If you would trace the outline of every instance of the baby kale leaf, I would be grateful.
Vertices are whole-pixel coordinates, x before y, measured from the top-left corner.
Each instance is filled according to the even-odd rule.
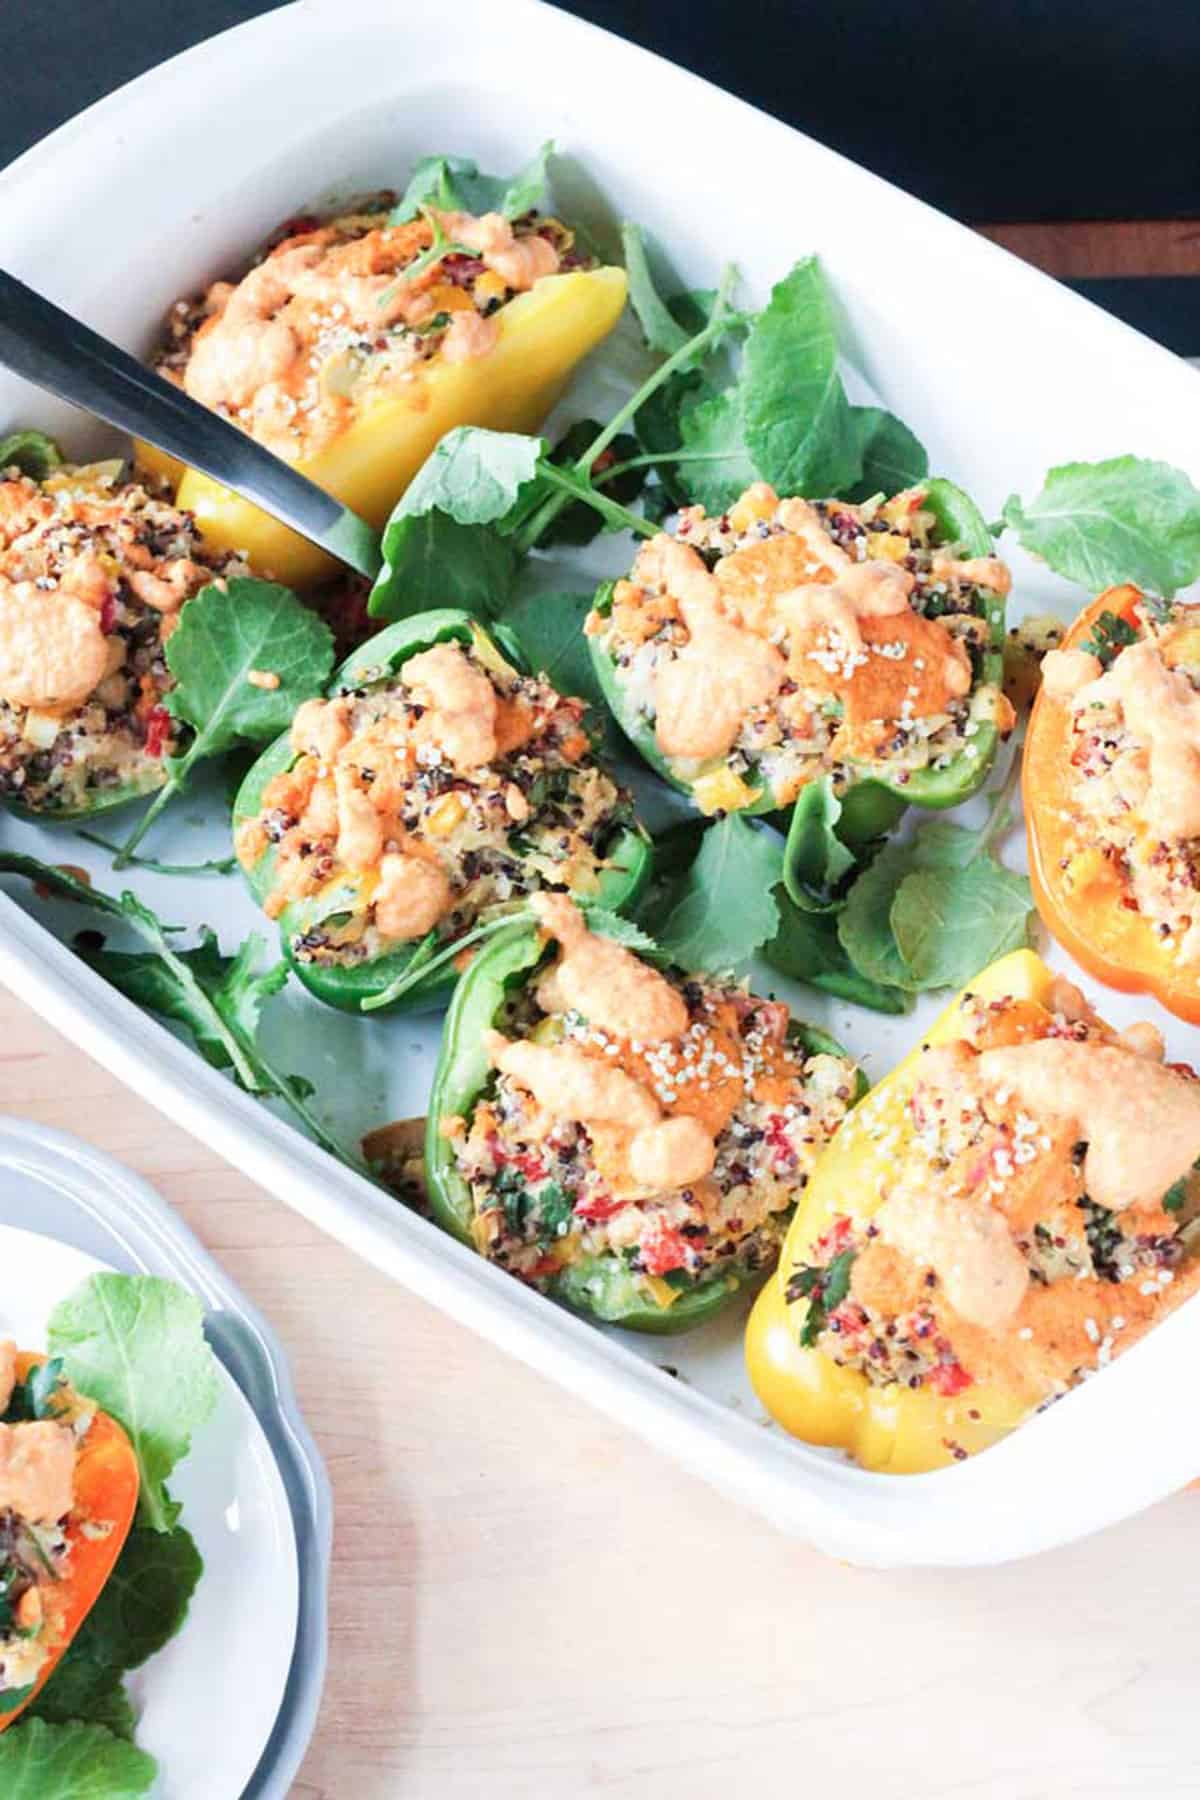
[[[1186,473],[1168,464],[1125,455],[1096,463],[1070,463],[1050,469],[1040,492],[1027,506],[1014,494],[1004,506],[1003,523],[1015,531],[1025,549],[1044,560],[1055,572],[1096,592],[1125,581],[1168,597],[1200,577],[1200,494]]]
[[[732,812],[706,829],[698,853],[674,893],[674,902],[657,936],[660,951],[688,972],[724,973],[739,968],[779,930],[780,914],[773,890],[782,877],[783,847],[777,834]]]
[[[391,214],[389,223],[400,224],[415,218],[424,206],[443,211],[461,211],[478,215],[497,211],[510,220],[518,218],[541,204],[548,178],[548,165],[556,147],[552,140],[545,142],[531,160],[510,179],[482,174],[473,159],[443,155],[423,157],[416,165],[401,200]]]
[[[113,864],[122,868],[158,813],[186,783],[198,762],[244,744],[265,744],[286,730],[301,703],[321,693],[332,669],[334,652],[330,628],[288,588],[252,578],[233,578],[224,587],[210,583],[185,604],[164,652],[175,683],[165,702],[173,717],[189,730],[183,753],[166,759],[168,778]]]

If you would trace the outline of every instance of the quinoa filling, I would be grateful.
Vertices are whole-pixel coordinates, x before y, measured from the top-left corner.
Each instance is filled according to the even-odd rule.
[[[776,805],[789,804],[806,783],[830,773],[836,792],[871,774],[901,785],[915,770],[943,768],[971,746],[985,721],[1009,731],[1014,713],[995,683],[982,680],[997,599],[1009,590],[1008,570],[995,558],[959,561],[933,545],[936,522],[919,489],[863,504],[782,500],[765,484],[755,484],[719,519],[694,506],[681,512],[673,534],[643,548],[628,580],[617,582],[608,613],[592,613],[588,628],[615,663],[616,679],[637,716],[653,729],[674,777],[693,788],[706,811],[750,804],[767,788]],[[710,636],[712,698],[718,703],[744,676],[743,701],[723,737],[697,728],[675,700],[675,663],[682,690],[705,678],[704,654]],[[674,545],[695,553],[687,568]]]
[[[1104,1026],[1072,985],[1060,980],[1050,1006],[1010,999],[965,1002],[963,1042],[931,1053],[906,1102],[902,1128],[874,1116],[868,1098],[856,1123],[894,1159],[882,1205],[869,1217],[857,1213],[853,1194],[788,1278],[787,1301],[806,1307],[799,1340],[878,1386],[899,1385],[953,1397],[978,1384],[1028,1391],[1031,1404],[1047,1402],[1103,1367],[1191,1293],[1200,1279],[1200,1176],[1193,1167],[1157,1199],[1102,1205],[1088,1192],[1089,1142],[1077,1122],[1034,1106],[1013,1087],[945,1080],[947,1055],[969,1074],[975,1056],[990,1049],[1052,1042],[1119,1050],[1133,1070],[1139,1059],[1158,1064],[1163,1046],[1151,1027],[1135,1027],[1123,1039]],[[985,1305],[976,1312],[963,1297],[963,1271],[982,1243],[987,1243]],[[925,1231],[926,1248],[888,1224],[896,1205],[941,1222]],[[1195,1086],[1189,1072],[1159,1070],[1169,1080]],[[995,1296],[1006,1283],[1010,1296],[996,1308]],[[940,1232],[949,1248],[932,1249]]]
[[[397,226],[387,222],[397,196],[383,192],[331,220],[309,215],[286,221],[240,281],[218,280],[203,295],[177,301],[169,314],[166,339],[154,363],[159,372],[290,460],[312,456],[334,441],[360,410],[398,384],[412,383],[434,357],[460,362],[488,354],[498,337],[495,314],[544,275],[594,266],[562,221],[533,211],[511,223],[498,215],[430,214]],[[440,257],[435,250],[434,220],[443,238],[456,246]]]
[[[0,1394],[8,1392],[0,1417],[0,1692],[21,1689],[36,1681],[60,1637],[60,1609],[56,1590],[71,1566],[66,1523],[74,1502],[72,1483],[77,1446],[89,1429],[95,1411],[59,1378],[49,1403],[27,1382],[14,1380],[12,1344],[0,1342]]]
[[[479,1251],[518,1277],[544,1289],[573,1264],[615,1256],[656,1303],[664,1307],[711,1275],[772,1267],[792,1211],[818,1156],[856,1099],[856,1065],[837,1055],[811,1052],[789,1032],[788,1008],[734,987],[666,971],[662,977],[682,1002],[683,1031],[669,1041],[646,1044],[589,1021],[578,1009],[545,1010],[546,985],[520,988],[495,1024],[510,1042],[582,1052],[605,1078],[623,1072],[645,1089],[669,1131],[686,1118],[712,1137],[710,1172],[680,1184],[639,1180],[625,1125],[575,1118],[541,1102],[518,1075],[495,1071],[469,1120],[442,1121],[474,1206],[473,1235]]]
[[[239,827],[235,847],[244,868],[252,871],[267,854],[274,858],[265,910],[273,918],[295,905],[303,921],[290,930],[290,951],[300,961],[354,966],[435,931],[443,942],[464,934],[489,910],[512,905],[541,888],[596,894],[613,840],[635,822],[630,797],[595,760],[583,720],[585,704],[472,648],[443,644],[408,661],[398,674],[327,702],[309,702],[292,728],[293,764],[266,784],[259,813]],[[459,685],[453,691],[436,685],[444,679]]]
[[[1087,881],[1098,866],[1117,879],[1121,890],[1120,904],[1143,915],[1181,965],[1200,962],[1200,819],[1185,798],[1183,808],[1168,812],[1162,801],[1173,778],[1190,788],[1200,775],[1200,627],[1194,606],[1144,599],[1137,608],[1137,629],[1115,615],[1104,615],[1080,649],[1095,661],[1090,680],[1070,696],[1069,792],[1074,811],[1074,844],[1066,851],[1064,878],[1073,885]],[[1161,701],[1155,704],[1156,724],[1171,719],[1175,741],[1162,744],[1144,729],[1118,683],[1130,651],[1149,660],[1146,672],[1164,685]],[[1178,770],[1178,758],[1190,753],[1194,767]],[[1171,757],[1167,766],[1154,767],[1164,750]],[[1188,704],[1189,695],[1197,695],[1194,711]]]
[[[68,813],[159,788],[167,778],[163,758],[175,748],[174,724],[163,702],[172,683],[163,648],[186,600],[208,582],[248,572],[240,559],[206,549],[191,518],[137,484],[121,482],[119,463],[59,469],[41,485],[11,468],[0,482],[0,797],[41,813]]]

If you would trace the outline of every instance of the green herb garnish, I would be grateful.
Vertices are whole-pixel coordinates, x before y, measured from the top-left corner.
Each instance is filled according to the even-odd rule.
[[[689,972],[725,973],[741,967],[779,930],[780,912],[773,892],[783,873],[783,846],[777,834],[732,812],[706,829],[697,855],[669,897],[669,910],[655,934],[660,949],[670,960]]]
[[[837,924],[840,943],[854,968],[874,982],[911,993],[965,985],[980,968],[1029,941],[1033,901],[1026,878],[1004,867],[994,855],[994,842],[1011,824],[1010,792],[1016,773],[1015,761],[1006,782],[994,795],[987,820],[977,831],[939,821],[926,822],[908,841],[888,844],[851,886]]]
[[[473,159],[442,155],[428,156],[417,162],[401,200],[390,215],[389,224],[405,224],[429,207],[448,212],[460,211],[478,215],[496,211],[512,221],[540,205],[548,178],[548,165],[556,147],[550,139],[514,177],[502,178],[482,174]]]
[[[814,1346],[832,1315],[847,1297],[856,1250],[848,1249],[838,1253],[825,1265],[803,1265],[792,1274],[787,1283],[786,1298],[790,1304],[802,1298],[808,1301],[808,1309],[798,1340],[805,1348]]]
[[[1138,642],[1138,634],[1134,626],[1125,618],[1105,609],[1097,618],[1088,637],[1081,641],[1080,648],[1098,659],[1106,669],[1111,665],[1122,649]]]
[[[58,1393],[64,1382],[62,1359],[52,1358],[44,1362],[34,1364],[25,1379],[14,1384],[4,1416],[5,1423],[33,1421],[55,1417],[61,1408],[57,1403]]]
[[[0,1737],[0,1790],[7,1800],[136,1800],[148,1793],[158,1776],[154,1758],[99,1725],[79,1723],[51,1724],[41,1717],[29,1717],[18,1722]]]

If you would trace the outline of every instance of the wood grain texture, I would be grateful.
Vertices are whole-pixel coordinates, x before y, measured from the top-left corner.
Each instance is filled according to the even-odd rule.
[[[1200,219],[1164,221],[1073,222],[1042,224],[1013,223],[977,227],[982,234],[1048,273],[1063,279],[1200,275]]]
[[[869,1800],[1173,1800],[1195,1795],[1192,1653],[1200,1633],[1200,1592],[1188,1576],[1199,1502],[1184,1495],[1098,1538],[1008,1569],[957,1574],[861,1571],[834,1563],[774,1533],[560,1391],[367,1268],[151,1110],[0,989],[0,1073],[4,1110],[77,1132],[156,1184],[272,1321],[291,1357],[301,1404],[328,1463],[336,1500],[330,1674],[317,1734],[294,1792],[295,1800],[702,1800],[822,1793]]]

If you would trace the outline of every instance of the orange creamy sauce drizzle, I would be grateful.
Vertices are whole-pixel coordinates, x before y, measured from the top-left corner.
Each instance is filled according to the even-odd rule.
[[[493,309],[559,267],[558,249],[540,232],[517,234],[502,216],[438,215],[447,236],[467,244],[486,267],[467,287],[447,278],[442,262],[434,262],[409,278],[404,272],[434,241],[428,218],[388,226],[385,214],[352,216],[291,235],[274,247],[240,282],[217,281],[206,296],[207,316],[195,331],[183,370],[164,369],[202,403],[228,412],[280,452],[292,456],[319,451],[349,426],[356,414],[356,397],[321,379],[329,358],[344,354],[362,361],[383,350],[399,355],[400,363],[389,378],[410,380],[423,353],[417,341],[408,342],[408,367],[400,347],[385,335],[395,326],[420,331],[446,313],[450,320],[435,353],[452,363],[488,355],[500,335]],[[566,238],[556,221],[539,221]]]
[[[392,713],[352,730],[353,697],[308,703],[292,726],[292,741],[300,753],[295,763],[266,784],[260,813],[240,826],[235,847],[243,867],[249,869],[274,847],[273,883],[263,908],[271,918],[343,873],[359,876],[378,870],[382,881],[374,905],[375,921],[383,935],[408,941],[426,934],[455,904],[450,878],[441,874],[443,859],[435,842],[422,835],[430,823],[426,815],[419,830],[407,830],[401,818],[427,752],[434,752],[462,774],[480,775],[545,732],[558,709],[571,705],[547,689],[545,706],[533,707],[523,694],[504,694],[460,648],[445,643],[411,661],[397,679],[424,708],[419,719]],[[445,651],[442,674],[450,662],[470,683],[428,686],[407,673]],[[565,765],[577,762],[588,749],[587,736],[578,728],[568,731],[554,749]],[[273,846],[264,821],[274,812],[292,821]],[[528,804],[514,788],[509,796],[513,825],[528,813]]]
[[[795,527],[724,554],[711,574],[695,550],[666,537],[653,540],[639,555],[630,580],[617,583],[611,615],[613,634],[636,647],[672,621],[684,634],[678,681],[669,662],[656,676],[659,743],[667,755],[709,756],[730,750],[747,712],[776,698],[786,678],[807,694],[835,696],[844,703],[844,720],[829,750],[833,760],[874,757],[883,753],[894,722],[938,715],[972,688],[968,649],[938,620],[913,612],[906,602],[913,578],[892,561],[853,563],[824,529],[806,502],[784,501],[775,510],[781,523],[793,508]],[[990,574],[1001,592],[1009,581],[1002,563],[947,565],[947,573]],[[794,735],[805,736],[813,723],[798,695],[783,702]],[[704,686],[703,720],[675,718]],[[773,493],[764,487],[749,490],[731,511],[752,501],[760,510]],[[763,663],[764,642],[780,645],[768,653],[773,665]],[[819,605],[820,588],[829,588],[829,606]]]
[[[131,495],[143,501],[141,489],[120,488],[111,493],[69,488],[61,477],[53,494],[26,477],[0,481],[0,698],[13,705],[65,716],[87,700],[106,677],[117,673],[124,664],[124,640],[105,629],[107,613],[123,582],[135,600],[161,616],[161,638],[169,636],[184,601],[214,577],[214,569],[182,555],[160,555],[148,548]],[[147,712],[160,697],[155,690],[143,696]]]
[[[47,1528],[75,1513],[74,1478],[80,1447],[68,1419],[27,1421],[12,1425],[0,1424],[0,1512],[11,1511],[31,1524]],[[32,1643],[23,1640],[21,1650],[33,1652],[37,1664],[22,1671],[22,1684],[36,1673],[61,1640],[66,1607],[60,1584],[47,1570],[35,1569],[35,1584],[16,1602],[14,1631],[35,1633]],[[0,1341],[0,1414],[7,1410],[18,1372],[16,1346],[10,1341]],[[80,1405],[72,1393],[63,1400],[73,1413]],[[57,1562],[59,1574],[70,1559],[69,1545],[66,1557]]]
[[[750,1058],[738,1029],[737,1009],[730,1000],[707,997],[682,1039],[648,1047],[612,1032],[587,1029],[567,1041],[604,1070],[619,1070],[653,1098],[664,1119],[694,1119],[714,1142],[724,1133],[747,1093],[757,1102],[779,1107],[803,1100],[803,1052],[769,1039]],[[631,1197],[646,1190],[635,1179],[629,1156],[636,1132],[619,1124],[583,1119],[591,1140],[593,1165],[614,1195]],[[497,1126],[497,1115],[485,1101],[476,1110],[471,1135],[485,1137]],[[556,1121],[548,1116],[534,1127],[544,1135]]]
[[[1104,678],[1100,662],[1081,648],[1093,629],[1101,603],[1093,604],[1065,636],[1062,650],[1047,656],[1043,686],[1026,753],[1025,788],[1034,801],[1031,811],[1031,847],[1060,904],[1088,942],[1129,969],[1167,967],[1179,956],[1184,941],[1177,935],[1164,941],[1155,917],[1140,910],[1135,874],[1114,842],[1108,850],[1098,842],[1098,819],[1083,799],[1093,779],[1080,765],[1083,740],[1089,729],[1088,693]],[[1165,820],[1153,814],[1171,777],[1187,811],[1195,807],[1191,773],[1200,766],[1200,742],[1193,731],[1174,732],[1174,754],[1155,768],[1153,744],[1124,721],[1137,745],[1123,760],[1129,772],[1121,783],[1122,802],[1109,821],[1139,861],[1153,857],[1164,836]],[[1178,683],[1185,681],[1175,665],[1200,661],[1196,626],[1178,622],[1154,640],[1164,673]],[[1147,645],[1138,590],[1126,586],[1103,595],[1104,608],[1135,624]],[[1188,949],[1183,961],[1192,962],[1199,905],[1186,932]],[[1200,698],[1189,686],[1189,697],[1200,714]],[[1126,653],[1121,651],[1111,667],[1115,670]]]
[[[975,1382],[998,1385],[1038,1400],[1068,1384],[1079,1369],[1096,1367],[1130,1346],[1154,1322],[1190,1295],[1200,1280],[1200,1259],[1187,1259],[1163,1283],[1147,1268],[1118,1283],[1099,1277],[1065,1277],[1045,1283],[1030,1278],[1019,1306],[1002,1330],[988,1330],[962,1317],[949,1303],[940,1284],[928,1285],[928,1269],[882,1238],[872,1238],[856,1256],[851,1277],[851,1296],[889,1319],[922,1309],[930,1313]],[[1076,1122],[1039,1118],[1001,1088],[988,1093],[984,1107],[988,1124],[981,1139],[957,1155],[947,1168],[930,1171],[918,1156],[916,1175],[936,1182],[939,1194],[960,1205],[992,1207],[1007,1221],[1014,1237],[1028,1238],[1039,1223],[1061,1241],[1084,1241],[1084,1217],[1077,1204],[1085,1192],[1083,1172],[1072,1156],[1081,1133]],[[1053,1014],[1034,1001],[1008,1002],[983,1012],[965,1049],[972,1053],[1050,1038],[1060,1029]],[[1119,1214],[1126,1232],[1169,1236],[1176,1231],[1176,1220],[1157,1203]],[[1116,1041],[1102,1030],[1088,1041]],[[919,1086],[908,1110],[921,1106]]]
[[[786,1008],[760,1008],[772,1027],[741,1035],[738,1006],[731,997],[706,992],[691,1018],[677,989],[631,951],[589,932],[576,906],[561,896],[541,895],[534,908],[563,948],[537,986],[538,1001],[547,1018],[566,1018],[566,1037],[538,1053],[548,1074],[558,1058],[569,1070],[582,1055],[609,1086],[623,1078],[632,1085],[624,1113],[645,1113],[645,1119],[629,1122],[609,1116],[572,1118],[589,1129],[594,1166],[615,1196],[648,1192],[639,1176],[647,1134],[659,1131],[652,1121],[693,1121],[701,1129],[688,1137],[693,1156],[701,1132],[713,1148],[703,1160],[711,1170],[716,1145],[748,1092],[758,1102],[780,1107],[802,1099],[804,1051],[786,1042]],[[693,1169],[670,1178],[671,1129],[661,1135],[663,1181],[653,1183],[650,1191],[704,1178]],[[617,1013],[637,1011],[656,1038],[652,1043],[633,1038],[612,1025]],[[529,1131],[544,1136],[559,1119],[545,1082],[533,1098],[544,1110]],[[471,1136],[485,1136],[496,1127],[497,1115],[486,1103],[477,1109]],[[586,1009],[588,1023],[556,1010],[564,999]],[[503,1066],[508,1057],[502,1038],[488,1048],[493,1061]],[[573,1078],[563,1084],[563,1094],[578,1087]],[[509,1077],[525,1087],[518,1069]]]

